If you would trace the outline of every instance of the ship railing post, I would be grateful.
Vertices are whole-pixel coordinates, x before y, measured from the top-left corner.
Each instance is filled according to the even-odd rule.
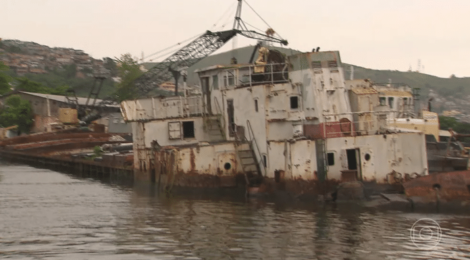
[[[351,115],[351,120],[352,118],[350,125],[350,130],[351,136],[355,136],[353,134],[353,125],[355,124],[354,120],[354,116],[352,112]]]
[[[273,64],[271,63],[270,65],[271,69],[270,67],[271,80],[271,84],[274,85],[274,79],[273,74],[274,76],[273,71]]]
[[[249,84],[251,88],[252,85],[252,75],[251,71],[253,68],[253,66],[249,66],[249,71],[248,69],[249,73]]]

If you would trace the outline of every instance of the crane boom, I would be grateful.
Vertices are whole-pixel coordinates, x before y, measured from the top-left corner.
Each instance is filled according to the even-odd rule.
[[[159,63],[139,78],[137,79],[135,83],[138,89],[139,96],[144,96],[164,82],[169,81],[173,78],[172,70],[177,70],[178,68],[189,67],[201,60],[220,48],[237,34],[237,30],[227,30],[229,31],[214,32],[208,31],[179,50],[163,61]]]
[[[171,72],[178,70],[178,68],[190,67],[222,47],[227,42],[235,36],[239,34],[249,38],[280,43],[286,46],[288,41],[261,34],[255,31],[233,29],[228,31],[214,32],[208,31],[179,50],[152,68],[139,78],[135,82],[138,92],[141,97],[146,95],[164,82],[172,80],[175,75]]]

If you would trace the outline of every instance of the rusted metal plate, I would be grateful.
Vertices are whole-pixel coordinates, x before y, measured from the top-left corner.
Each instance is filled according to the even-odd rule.
[[[341,180],[342,182],[346,182],[357,181],[358,180],[357,175],[357,170],[342,170],[341,173]]]
[[[452,172],[433,174],[418,178],[404,183],[405,193],[408,197],[420,197],[428,201],[437,201],[435,200],[443,201],[470,200],[470,171],[461,171],[457,172]]]
[[[105,137],[120,136],[124,136],[128,134],[106,133],[82,132],[78,130],[73,130],[69,131],[37,134],[24,136],[20,136],[4,140],[0,142],[0,148],[8,145],[12,145],[19,144],[40,142],[56,140],[72,139],[95,138]]]

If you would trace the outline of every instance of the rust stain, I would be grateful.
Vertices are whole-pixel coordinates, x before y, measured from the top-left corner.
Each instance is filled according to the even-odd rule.
[[[433,174],[421,177],[405,182],[403,185],[405,189],[405,194],[409,197],[420,197],[432,201],[438,200],[443,201],[466,200],[470,200],[470,171],[461,171],[457,172],[452,172]]]
[[[195,155],[192,147],[190,150],[190,170],[191,172],[195,172],[196,171],[195,160]]]

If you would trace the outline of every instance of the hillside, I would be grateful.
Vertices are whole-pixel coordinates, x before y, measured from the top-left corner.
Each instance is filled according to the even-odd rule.
[[[25,42],[14,40],[5,40],[0,42],[0,60],[11,68],[10,76],[22,76],[51,88],[56,88],[64,86],[68,86],[76,90],[77,94],[81,96],[86,96],[93,83],[92,72],[97,69],[104,71],[111,76],[116,76],[116,65],[113,59],[109,58],[98,60],[83,51],[69,48],[52,48],[32,42]],[[344,64],[345,74],[347,80],[350,76],[351,65],[354,67],[354,78],[367,78],[379,83],[386,83],[390,82],[406,84],[413,88],[421,88],[422,101],[426,101],[430,97],[434,97],[433,109],[438,112],[445,110],[457,110],[464,113],[463,118],[470,121],[470,105],[467,101],[470,97],[470,78],[459,78],[455,77],[443,78],[416,72],[407,72],[387,70],[376,70],[348,64]],[[188,85],[200,85],[193,71],[195,70],[217,64],[228,64],[233,56],[237,57],[238,63],[248,63],[253,52],[254,46],[249,46],[210,56],[206,58],[189,68]],[[100,97],[105,97],[114,91],[116,85],[109,77],[104,84]],[[300,52],[289,48],[271,47],[280,51],[288,56]],[[156,63],[143,63],[146,69],[153,67]]]

